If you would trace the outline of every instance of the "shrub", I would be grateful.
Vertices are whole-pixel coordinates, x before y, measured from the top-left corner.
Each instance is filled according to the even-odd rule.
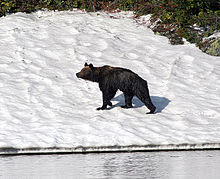
[[[220,30],[220,11],[218,7],[220,6],[220,2],[217,0],[151,0],[153,1],[147,0],[140,0],[138,7],[136,10],[137,17],[138,16],[151,13],[153,15],[151,19],[161,19],[161,24],[165,24],[166,26],[170,26],[170,24],[178,24],[178,29],[172,32],[177,33],[180,37],[184,37],[190,42],[195,43],[199,43],[204,36],[206,37]],[[160,30],[158,28],[158,33]]]

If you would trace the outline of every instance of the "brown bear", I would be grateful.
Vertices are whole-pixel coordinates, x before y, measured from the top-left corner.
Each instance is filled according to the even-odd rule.
[[[85,80],[87,80],[98,83],[103,96],[103,103],[102,107],[97,108],[97,110],[103,110],[107,108],[107,105],[112,106],[111,100],[115,95],[118,89],[122,91],[124,95],[125,99],[125,104],[122,108],[131,108],[132,106],[132,99],[135,95],[136,96],[145,104],[150,111],[146,114],[150,114],[155,112],[156,108],[152,103],[149,93],[147,82],[135,73],[128,69],[117,67],[113,67],[105,65],[106,66],[99,67],[95,67],[91,64],[89,65],[85,62],[84,68],[78,73],[76,73],[76,76]]]

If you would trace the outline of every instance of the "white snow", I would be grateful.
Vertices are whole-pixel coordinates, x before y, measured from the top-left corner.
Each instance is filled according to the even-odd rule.
[[[220,32],[217,32],[212,35],[207,38],[219,38],[220,36]]]
[[[86,13],[82,11],[75,10],[70,12],[60,12],[40,11],[31,14],[17,13],[0,18],[0,147],[26,148],[35,147],[45,148],[52,147],[65,147],[114,146],[143,145],[154,144],[158,145],[173,144],[181,144],[220,143],[220,58],[207,55],[191,44],[176,46],[169,45],[168,38],[156,35],[144,25],[140,25],[134,20],[131,12],[125,12],[110,14],[102,12],[96,13]],[[96,66],[108,65],[128,68],[135,72],[148,81],[151,97],[153,102],[157,108],[157,114],[145,115],[148,110],[137,98],[133,99],[134,109],[123,109],[118,106],[124,105],[124,98],[120,90],[112,101],[114,105],[110,110],[99,111],[95,110],[102,105],[102,96],[97,84],[79,79],[74,75],[82,69],[85,62],[92,63]]]

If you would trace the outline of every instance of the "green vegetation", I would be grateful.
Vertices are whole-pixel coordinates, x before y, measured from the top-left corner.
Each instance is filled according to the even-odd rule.
[[[3,16],[10,13],[20,12],[24,12],[28,13],[45,8],[49,9],[50,10],[68,10],[74,8],[81,7],[77,4],[79,3],[83,0],[1,0],[0,5],[0,16]]]
[[[217,0],[156,0],[148,1],[142,0],[140,6],[137,10],[137,15],[142,15],[148,13],[153,14],[152,19],[161,19],[160,23],[163,24],[164,30],[170,31],[168,30],[174,23],[176,26],[174,33],[178,33],[178,36],[183,37],[188,41],[192,43],[199,43],[203,37],[207,37],[216,32],[220,30],[220,2]],[[158,31],[160,32],[160,28]]]
[[[51,10],[69,10],[75,8],[84,9],[88,11],[92,11],[105,10],[110,11],[118,9],[123,10],[130,10],[134,11],[137,17],[147,14],[152,14],[152,23],[159,19],[161,20],[157,24],[154,29],[153,29],[155,33],[160,33],[161,35],[165,35],[170,39],[172,44],[181,44],[182,37],[186,39],[190,42],[199,45],[203,37],[207,37],[216,32],[219,32],[220,28],[220,0],[0,0],[0,17],[10,13],[20,12],[24,12],[28,13],[45,8]],[[179,39],[175,43],[175,37]]]

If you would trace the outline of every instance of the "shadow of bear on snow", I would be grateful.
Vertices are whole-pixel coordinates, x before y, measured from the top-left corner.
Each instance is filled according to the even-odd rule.
[[[164,97],[152,96],[151,95],[151,99],[156,108],[156,113],[160,113],[161,112],[167,107],[170,102],[170,100]],[[115,107],[122,106],[123,106],[125,102],[124,103],[124,99],[125,101],[123,93],[121,94],[111,100],[113,101],[117,101],[119,102],[108,109],[111,109]],[[144,105],[135,95],[132,100],[133,108],[138,108],[144,106]]]

